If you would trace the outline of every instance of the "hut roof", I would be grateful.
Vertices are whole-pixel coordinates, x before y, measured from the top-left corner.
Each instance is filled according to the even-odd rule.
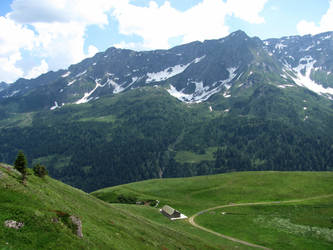
[[[167,205],[163,206],[162,210],[169,215],[172,215],[176,210],[171,207]]]

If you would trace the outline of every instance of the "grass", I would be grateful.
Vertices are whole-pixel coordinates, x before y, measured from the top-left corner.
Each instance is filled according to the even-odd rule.
[[[22,185],[19,174],[8,165],[0,164],[0,224],[9,219],[24,222],[24,227],[18,230],[0,226],[0,249],[222,249],[249,249],[244,246],[221,238],[193,227],[186,220],[170,221],[159,213],[157,208],[146,206],[123,204],[108,204],[93,196],[48,177],[42,179],[35,176],[29,171],[27,186]],[[206,208],[231,203],[258,201],[287,200],[333,193],[332,181],[333,173],[316,172],[312,173],[288,172],[245,172],[176,179],[160,179],[128,184],[101,190],[92,194],[101,198],[122,194],[148,199],[157,199],[161,201],[159,205],[169,204],[189,216]],[[303,240],[303,235],[287,233],[285,228],[300,228],[296,225],[302,225],[301,232],[307,234],[306,227],[310,226],[325,233],[330,224],[326,217],[332,214],[332,199],[320,202],[308,201],[296,208],[291,204],[269,206],[241,207],[250,211],[233,210],[230,212],[252,214],[243,221],[228,221],[223,230],[235,236],[271,246],[277,246],[275,235],[281,240],[288,234],[288,242],[296,242],[290,246],[296,248],[306,243],[309,247],[329,248],[331,243],[315,237]],[[76,237],[68,223],[57,216],[57,214],[77,215],[83,223],[83,239]],[[221,230],[217,211],[211,211],[216,214],[204,214],[195,219],[200,223],[215,230]],[[248,230],[240,230],[241,234],[231,233],[242,224],[245,228],[248,223]],[[259,240],[255,236],[256,229],[259,233],[267,231]],[[257,226],[261,221],[266,222],[264,227]],[[273,228],[281,228],[275,232]],[[278,217],[279,221],[273,219]]]
[[[175,157],[175,160],[181,163],[198,163],[204,161],[214,161],[215,159],[214,153],[216,153],[217,149],[217,147],[210,147],[205,150],[205,153],[201,154],[197,154],[193,152],[189,151],[178,151]]]
[[[42,179],[33,175],[30,169],[26,187],[21,183],[19,174],[10,167],[5,168],[5,164],[0,164],[0,249],[218,249],[219,247],[230,248],[237,245],[220,239],[211,242],[209,237],[200,237],[200,230],[184,231],[175,224],[170,225],[168,220],[157,222],[145,217],[144,213],[138,213],[129,206],[110,205],[88,194],[48,177]],[[77,237],[69,226],[58,218],[56,223],[55,219],[58,212],[77,216],[81,219],[83,226],[83,240]],[[3,227],[5,220],[15,220],[24,223],[24,227],[18,230]],[[148,208],[152,210],[144,210],[159,216],[157,209]]]
[[[303,198],[333,193],[333,172],[236,172],[232,173],[184,178],[157,179],[133,183],[102,189],[92,193],[102,199],[107,200],[108,197],[120,194],[128,196],[136,197],[140,199],[159,199],[161,205],[168,204],[183,212],[187,215],[192,215],[201,210],[212,207],[225,204],[234,203],[265,201],[275,201],[288,200],[298,198]]]
[[[220,233],[265,246],[274,249],[330,249],[333,245],[333,197],[320,200],[314,200],[300,203],[277,205],[263,205],[244,207],[232,207],[214,210],[203,214],[197,217],[196,222],[205,227]]]
[[[17,113],[11,114],[9,118],[1,120],[0,118],[0,128],[17,127],[21,127],[19,128],[32,126],[34,112],[29,112],[27,113]]]
[[[119,195],[131,196],[140,199],[160,199],[160,207],[166,204],[170,205],[185,214],[189,217],[202,210],[213,207],[226,204],[266,201],[279,201],[305,198],[329,194],[333,194],[333,172],[240,172],[217,175],[174,179],[162,179],[145,181],[108,188],[97,191],[92,194],[104,200]],[[333,198],[319,200],[310,200],[305,202],[245,207],[235,207],[211,211],[196,217],[196,222],[205,227],[230,236],[275,249],[328,249],[332,247],[332,242],[324,239],[326,237],[331,237],[332,230]],[[169,226],[181,231],[195,234],[196,229],[191,227],[186,221],[169,222],[158,214],[148,207],[122,204],[113,206],[127,206],[128,210],[141,215],[157,223],[169,223]],[[213,242],[220,238],[202,231],[197,235]],[[222,217],[221,211],[228,211],[228,217]],[[290,232],[290,230],[299,229],[299,233]],[[311,231],[320,231],[321,236]]]
[[[87,122],[92,122],[90,121],[101,122],[112,123],[116,121],[116,117],[113,115],[105,115],[107,116],[93,117],[88,117],[82,118],[78,121]]]

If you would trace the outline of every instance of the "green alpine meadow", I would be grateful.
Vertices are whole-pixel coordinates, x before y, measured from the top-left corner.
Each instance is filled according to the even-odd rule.
[[[86,193],[55,180],[47,176],[41,177],[28,170],[26,185],[22,184],[22,175],[11,166],[4,164],[0,164],[0,197],[0,221],[12,220],[23,223],[23,227],[17,229],[0,226],[0,249],[222,249],[253,249],[246,245],[219,237],[195,227],[189,223],[189,219],[171,221],[158,210],[166,204],[171,205],[189,218],[196,214],[195,222],[211,230],[272,249],[303,249],[309,247],[319,249],[329,249],[332,245],[332,213],[333,209],[332,202],[333,194],[332,185],[333,175],[329,172],[252,172],[222,174],[187,178],[159,179],[133,183],[99,190],[91,194]],[[270,204],[220,208],[203,213],[201,211],[223,205],[251,203],[252,202],[265,202]],[[71,216],[78,217],[82,224],[82,236],[77,236],[77,227],[67,218]],[[157,204],[142,205],[138,201],[157,201]]]

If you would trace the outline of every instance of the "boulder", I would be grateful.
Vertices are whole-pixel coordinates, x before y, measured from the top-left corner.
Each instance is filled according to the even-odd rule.
[[[81,220],[77,217],[73,215],[71,215],[70,218],[72,222],[76,227],[76,235],[81,238],[83,238],[82,228],[82,224]]]
[[[24,223],[23,222],[19,222],[12,220],[6,220],[4,223],[5,227],[12,228],[16,229],[17,230],[23,227],[24,225]]]

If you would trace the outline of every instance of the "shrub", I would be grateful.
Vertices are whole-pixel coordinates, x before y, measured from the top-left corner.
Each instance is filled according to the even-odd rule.
[[[37,176],[41,177],[41,178],[48,174],[48,173],[45,166],[38,164],[36,164],[33,168],[34,174]]]

